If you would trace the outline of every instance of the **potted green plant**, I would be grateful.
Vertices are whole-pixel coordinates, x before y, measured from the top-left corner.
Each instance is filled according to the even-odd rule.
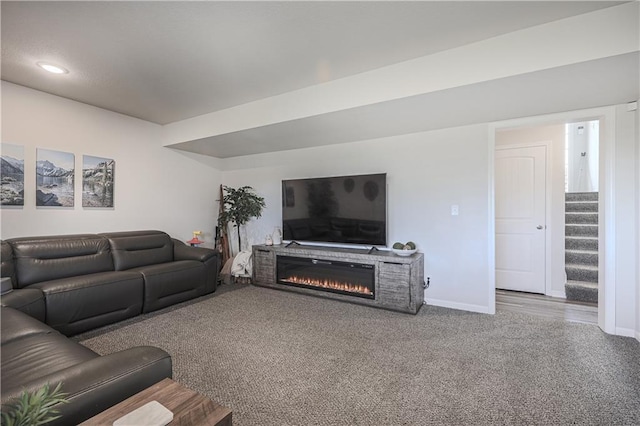
[[[223,186],[223,193],[221,203],[222,208],[219,214],[218,221],[218,225],[222,232],[225,232],[229,223],[232,223],[237,228],[238,240],[238,251],[241,251],[241,237],[240,228],[252,219],[261,217],[262,211],[266,205],[263,197],[258,196],[250,186],[244,186],[236,189],[227,186]]]
[[[32,426],[43,425],[61,417],[56,407],[59,404],[67,403],[66,394],[61,391],[62,383],[59,383],[53,390],[48,383],[39,389],[33,392],[23,391],[18,399],[14,402],[7,405],[7,410],[2,412],[2,426]]]

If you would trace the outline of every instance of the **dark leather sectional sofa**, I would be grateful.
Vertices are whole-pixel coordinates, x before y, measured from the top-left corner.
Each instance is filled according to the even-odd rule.
[[[151,347],[138,347],[105,356],[101,356],[66,337],[213,292],[216,288],[219,260],[217,252],[209,249],[190,247],[161,231],[136,231],[115,233],[18,238],[2,242],[1,269],[3,279],[10,279],[13,290],[1,296],[1,351],[2,409],[23,390],[36,390],[48,382],[54,386],[61,381],[70,402],[59,407],[62,416],[58,424],[75,424],[98,413],[120,401],[171,375],[171,358],[164,350]]]

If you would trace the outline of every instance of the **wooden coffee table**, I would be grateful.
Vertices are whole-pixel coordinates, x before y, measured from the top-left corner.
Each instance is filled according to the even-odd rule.
[[[170,425],[188,426],[192,425],[215,426],[232,426],[232,411],[216,403],[204,396],[185,387],[170,379],[165,379],[80,424],[83,425],[111,425],[114,421],[147,403],[154,400],[160,403],[173,413],[174,417]]]

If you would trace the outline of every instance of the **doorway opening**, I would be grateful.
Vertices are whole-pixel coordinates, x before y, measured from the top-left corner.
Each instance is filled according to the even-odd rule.
[[[598,276],[599,256],[598,252],[599,220],[598,202],[599,194],[599,147],[600,125],[599,120],[566,123],[565,152],[565,267],[566,275],[565,292],[567,300],[597,305],[598,299]]]
[[[598,317],[597,299],[598,295],[598,205],[600,120],[580,121],[569,118],[552,122],[496,129],[494,166],[495,178],[495,304],[499,310],[517,310],[545,316],[553,316],[582,322],[595,323]],[[535,165],[538,161],[543,164],[544,174],[535,174]],[[530,272],[529,276],[536,285],[523,285],[526,272]],[[538,179],[543,184],[542,197],[539,193]],[[547,155],[533,156],[534,149]],[[518,157],[516,163],[511,159],[506,162],[504,157]],[[523,225],[523,229],[513,228],[514,222]],[[513,243],[518,241],[521,245],[515,250]],[[505,223],[514,229],[506,231]]]
[[[616,260],[617,246],[620,240],[615,238],[622,232],[616,226],[616,215],[623,214],[630,219],[630,213],[615,211],[615,202],[620,198],[616,192],[619,186],[616,182],[617,170],[616,153],[617,141],[616,136],[621,129],[626,133],[633,123],[633,116],[622,114],[622,108],[618,106],[611,106],[532,117],[521,118],[489,124],[489,145],[494,152],[498,150],[500,134],[506,131],[515,130],[535,129],[553,125],[561,125],[563,133],[558,142],[550,145],[559,148],[561,152],[557,155],[554,147],[552,164],[553,174],[552,178],[553,186],[550,197],[547,226],[549,231],[546,270],[547,297],[561,298],[566,302],[565,287],[566,280],[565,261],[565,157],[565,127],[567,123],[587,122],[591,120],[599,120],[598,191],[598,302],[593,308],[598,311],[598,326],[605,332],[611,334],[630,333],[625,329],[621,331],[616,325],[616,293],[618,278],[618,270]],[[495,268],[497,264],[497,251],[495,233],[495,200],[495,157],[491,154],[490,161],[491,178],[492,186],[490,196],[490,223],[491,235],[489,246],[493,255],[490,259],[490,281],[488,307],[489,313],[495,313],[497,286]],[[537,134],[534,141],[544,140]],[[519,142],[531,144],[531,139]],[[626,193],[630,193],[629,188],[624,187]],[[631,244],[627,244],[623,247],[631,248]]]

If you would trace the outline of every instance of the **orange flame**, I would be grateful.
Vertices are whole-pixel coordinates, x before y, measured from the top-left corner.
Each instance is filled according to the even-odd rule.
[[[316,287],[343,291],[368,295],[373,295],[373,292],[368,287],[358,284],[353,284],[334,280],[326,279],[309,278],[305,277],[291,276],[282,280],[282,281],[295,284],[299,284]]]

